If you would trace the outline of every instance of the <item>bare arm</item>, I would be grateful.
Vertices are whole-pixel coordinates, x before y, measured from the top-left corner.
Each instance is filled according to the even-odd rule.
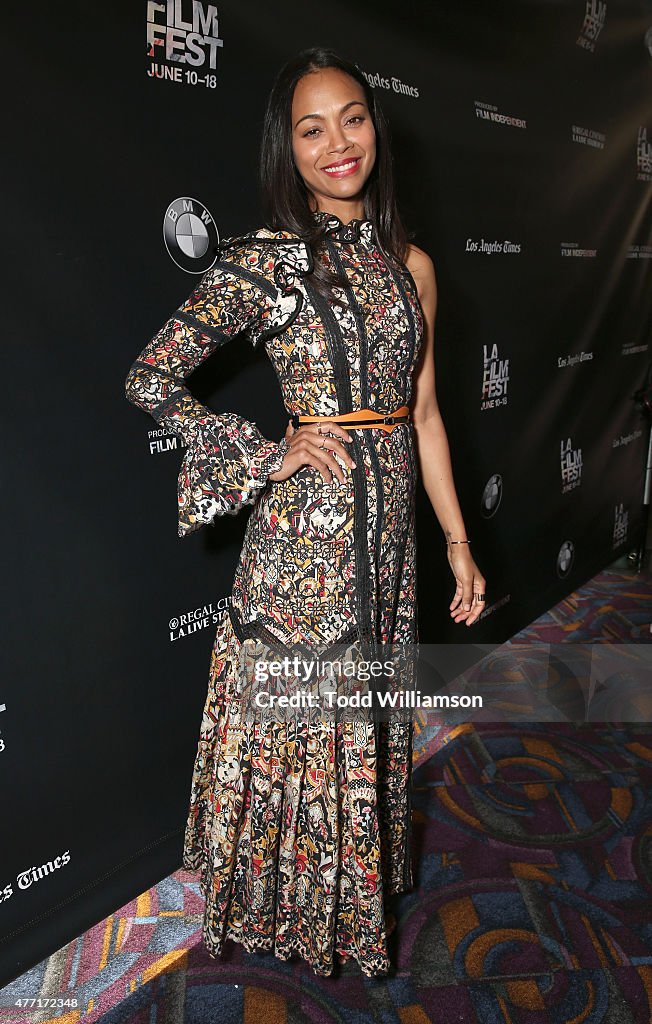
[[[485,580],[474,561],[468,544],[456,544],[450,542],[468,539],[455,487],[448,439],[436,396],[434,346],[434,330],[437,301],[437,285],[433,262],[427,254],[414,246],[410,246],[407,265],[415,280],[424,317],[424,332],[423,351],[415,379],[415,393],[412,413],[417,443],[419,466],[424,486],[436,516],[446,537],[448,560],[457,582],[456,592],[450,606],[451,614],[456,622],[465,620],[467,626],[476,621],[485,605],[473,599],[475,593],[485,594]]]

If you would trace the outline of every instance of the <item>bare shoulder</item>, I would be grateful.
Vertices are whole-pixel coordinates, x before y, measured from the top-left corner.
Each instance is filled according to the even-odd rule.
[[[436,293],[436,280],[434,264],[430,256],[423,250],[413,244],[409,244],[405,263],[416,283],[420,298],[429,294]]]

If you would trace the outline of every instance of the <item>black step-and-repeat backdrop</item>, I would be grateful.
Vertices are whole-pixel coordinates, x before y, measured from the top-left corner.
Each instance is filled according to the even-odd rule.
[[[652,4],[609,0],[476,4],[468,0],[371,5],[346,1],[326,3],[97,2],[35,5],[5,43],[4,260],[4,494],[6,666],[0,696],[0,749],[4,832],[0,869],[0,982],[15,976],[180,865],[182,838],[214,629],[225,611],[247,512],[180,540],[177,536],[176,480],[181,444],[124,399],[124,378],[133,359],[212,263],[215,240],[262,226],[255,181],[265,99],[279,65],[303,46],[330,45],[358,63],[382,100],[391,124],[403,211],[416,240],[434,259],[439,290],[436,342],[438,396],[447,424],[458,491],[476,558],[488,580],[487,608],[473,631],[450,623],[446,609],[454,591],[441,530],[422,493],[419,509],[420,640],[502,642],[636,542],[643,485],[645,427],[633,398],[651,361]],[[215,409],[245,414],[270,438],[283,436],[285,418],[275,377],[264,353],[236,340],[207,362],[192,378],[192,391]]]

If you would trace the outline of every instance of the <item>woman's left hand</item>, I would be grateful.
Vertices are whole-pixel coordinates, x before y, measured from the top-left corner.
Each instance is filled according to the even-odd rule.
[[[485,600],[478,600],[478,595],[484,596],[486,582],[470,553],[469,546],[465,544],[447,544],[447,552],[448,560],[456,581],[456,591],[450,606],[451,615],[456,623],[464,621],[468,627],[477,620],[485,607]]]

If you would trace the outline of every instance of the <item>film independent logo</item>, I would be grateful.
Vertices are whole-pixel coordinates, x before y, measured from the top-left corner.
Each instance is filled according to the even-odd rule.
[[[179,197],[171,202],[165,213],[163,223],[163,235],[166,248],[171,259],[184,271],[191,274],[202,274],[212,266],[217,257],[216,248],[219,241],[219,234],[213,217],[205,205],[199,200],[189,197]]]

